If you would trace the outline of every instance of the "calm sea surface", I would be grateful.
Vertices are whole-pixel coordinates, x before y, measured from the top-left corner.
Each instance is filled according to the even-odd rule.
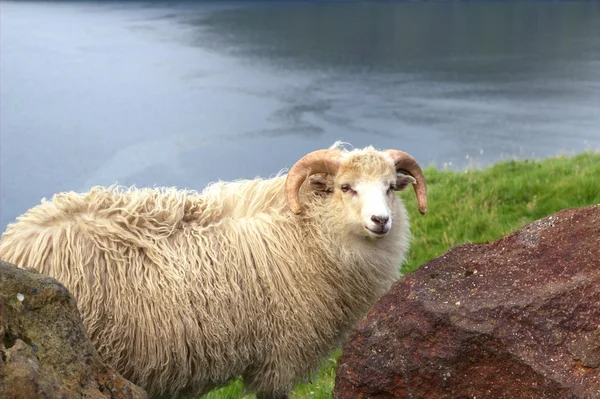
[[[371,144],[379,148],[393,147],[410,152],[423,164],[458,169],[513,158],[536,158],[600,148],[600,3],[515,2],[503,3],[400,3],[378,2],[329,3],[191,2],[4,2],[0,2],[0,232],[14,218],[53,193],[68,190],[83,191],[95,185],[177,186],[201,190],[209,181],[274,175],[311,150],[327,147],[339,139],[360,147]]]

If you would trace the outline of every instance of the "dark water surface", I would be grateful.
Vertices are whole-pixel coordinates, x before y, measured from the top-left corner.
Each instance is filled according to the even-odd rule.
[[[389,3],[125,2],[6,2],[0,2],[0,230],[21,213],[57,191],[84,190],[96,185],[178,186],[201,190],[210,181],[273,175],[309,151],[331,145],[337,139],[358,146],[395,147],[412,153],[424,165],[454,168],[478,166],[513,157],[541,157],[600,148],[600,3],[575,3]]]

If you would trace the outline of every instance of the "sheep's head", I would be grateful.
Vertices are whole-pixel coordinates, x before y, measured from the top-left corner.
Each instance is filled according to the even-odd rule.
[[[418,200],[419,211],[424,214],[427,208],[426,182],[421,169],[415,159],[408,154],[397,150],[376,151],[371,146],[361,150],[350,151],[337,149],[321,150],[307,154],[292,167],[286,179],[286,193],[288,204],[293,212],[297,214],[302,212],[299,196],[299,189],[307,178],[316,174],[329,176],[328,188],[332,197],[332,206],[337,207],[336,212],[346,218],[349,224],[359,224],[360,235],[372,237],[383,237],[389,232],[392,222],[392,202],[399,200],[394,192],[404,189],[412,183]]]

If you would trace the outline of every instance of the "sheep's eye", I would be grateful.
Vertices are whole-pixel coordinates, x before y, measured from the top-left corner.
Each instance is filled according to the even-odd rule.
[[[396,191],[397,189],[397,185],[395,184],[390,184],[388,191],[389,192]]]
[[[341,191],[345,193],[348,192],[353,192],[352,188],[348,184],[345,184],[341,185]]]

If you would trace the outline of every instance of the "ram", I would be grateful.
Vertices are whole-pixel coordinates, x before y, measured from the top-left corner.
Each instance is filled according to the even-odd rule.
[[[94,188],[85,194],[61,193],[35,207],[9,225],[0,242],[0,259],[25,267],[30,266],[61,281],[75,296],[88,334],[103,359],[124,376],[154,394],[202,394],[242,375],[245,387],[259,398],[286,398],[294,384],[307,379],[323,358],[336,348],[350,328],[394,282],[409,245],[409,223],[405,206],[395,192],[413,184],[421,214],[427,207],[426,183],[421,168],[411,155],[397,150],[378,151],[371,147],[349,151],[337,143],[329,149],[315,151],[301,158],[289,171],[274,178],[212,183],[202,193],[174,189]]]

